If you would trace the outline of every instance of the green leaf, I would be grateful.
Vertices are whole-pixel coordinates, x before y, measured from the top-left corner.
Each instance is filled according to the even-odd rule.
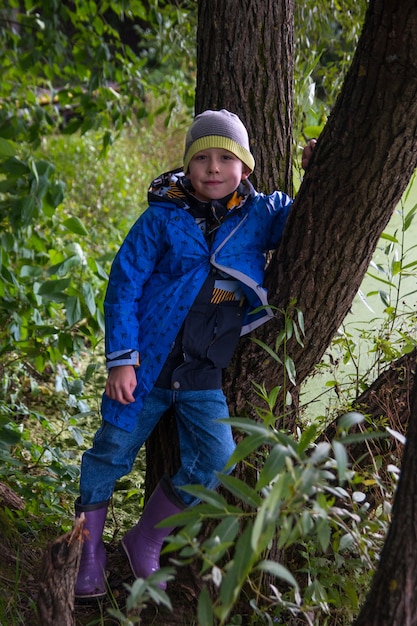
[[[298,325],[303,335],[304,337],[305,335],[304,316],[302,311],[299,309],[297,309],[297,315]]]
[[[67,258],[60,262],[49,267],[47,272],[49,275],[65,276],[72,268],[80,266],[81,260],[78,255],[74,255]]]
[[[330,526],[327,519],[321,518],[316,525],[316,530],[317,534],[321,547],[324,552],[326,551],[328,547],[330,542],[331,532]]]
[[[394,260],[391,265],[392,275],[394,276],[400,273],[402,269],[402,262],[400,261],[396,261]]]
[[[359,607],[359,598],[357,593],[357,589],[355,587],[355,583],[347,578],[346,578],[344,586],[344,591],[347,597],[348,597],[353,608],[356,609]]]
[[[301,455],[306,451],[315,440],[316,438],[318,428],[317,424],[313,424],[309,425],[306,429],[302,431],[301,436],[298,443],[298,454]]]
[[[86,384],[92,380],[94,376],[101,368],[100,364],[96,363],[92,363],[94,364],[88,364],[87,368],[86,369],[84,377],[84,381]]]
[[[417,260],[413,261],[404,265],[403,268],[403,270],[407,270],[411,268],[413,268],[417,266]],[[414,293],[416,292],[412,292],[410,293]],[[410,294],[405,294],[408,295]],[[405,297],[404,295],[403,297]]]
[[[29,175],[30,171],[28,164],[18,159],[18,158],[13,157],[3,162],[0,162],[0,172],[1,172],[15,176],[20,176]]]
[[[256,558],[251,547],[251,540],[252,526],[249,522],[237,542],[233,560],[229,565],[220,590],[220,597],[223,604],[220,611],[215,613],[225,618],[233,606],[238,596],[243,585],[247,579],[254,561]]]
[[[175,524],[175,527],[184,526],[195,523],[198,523],[201,519],[202,515],[200,511],[204,505],[199,504],[184,510],[182,512],[165,519],[157,525],[161,528],[167,528],[171,527]]]
[[[301,336],[298,328],[296,324],[294,324],[294,333],[297,343],[302,347],[304,347],[304,344],[301,338]]]
[[[364,422],[364,415],[358,412],[352,411],[347,413],[346,413],[339,419],[338,423],[338,427],[344,430],[348,430],[352,427]]]
[[[221,521],[211,534],[211,538],[218,537],[222,543],[228,543],[233,542],[237,535],[240,527],[238,517],[227,517]]]
[[[377,275],[370,273],[372,272],[367,272],[367,275],[372,278],[382,283],[387,285],[391,288],[395,289],[396,287],[396,285],[392,282],[388,280],[384,279]]]
[[[84,438],[81,430],[78,428],[69,425],[68,430],[72,435],[74,439],[78,446],[82,446],[84,442]]]
[[[267,560],[263,560],[257,565],[256,569],[262,571],[267,572],[272,575],[280,579],[285,581],[297,590],[299,589],[298,584],[296,580],[289,570],[281,564],[274,561]]]
[[[67,298],[66,305],[66,318],[69,326],[72,326],[78,322],[82,317],[82,313],[80,299],[75,296],[71,296]]]
[[[281,361],[277,354],[264,342],[255,338],[251,337],[251,341],[252,341],[261,347],[276,361],[280,363],[281,363]]]
[[[64,196],[64,184],[60,181],[49,186],[48,190],[43,200],[42,208],[44,212],[48,217],[52,216],[56,208],[63,202]]]
[[[198,624],[201,626],[213,626],[214,622],[214,615],[212,605],[212,603],[207,587],[204,585],[199,596],[198,601],[197,615],[198,617]]]
[[[256,516],[251,537],[251,547],[255,555],[259,555],[268,545],[276,533],[276,522],[279,506],[274,506],[279,502],[277,501],[272,503],[272,510],[271,507],[271,497],[268,497],[263,503]]]
[[[14,275],[5,265],[2,265],[0,269],[0,276],[7,282],[15,286],[19,284]]]
[[[20,270],[20,277],[24,278],[25,277],[35,278],[41,275],[42,274],[42,270],[40,267],[31,265],[22,265],[21,269]]]
[[[339,476],[339,482],[344,482],[346,478],[346,471],[348,463],[348,460],[346,451],[345,446],[341,443],[337,441],[333,441],[332,444],[333,448]]]
[[[247,418],[229,418],[224,422],[229,424],[233,427],[239,429],[248,434],[256,434],[263,435],[266,442],[274,437],[274,432],[269,428],[262,423],[257,422],[254,420]]]
[[[250,456],[250,454],[256,450],[265,443],[265,438],[263,434],[255,434],[244,438],[237,446],[231,456],[225,468],[229,468],[246,458]]]
[[[29,225],[32,221],[36,213],[37,207],[36,202],[34,197],[29,195],[20,198],[13,203],[13,216],[12,218],[14,222],[20,224],[25,227]]]
[[[317,444],[314,449],[310,457],[312,462],[317,465],[321,463],[327,459],[329,455],[330,447],[330,443],[323,441]]]
[[[224,497],[219,493],[200,485],[188,485],[186,488],[185,486],[183,490],[215,508],[225,510],[227,507],[227,503]]]
[[[280,474],[272,485],[264,499],[262,506],[258,514],[264,509],[267,518],[275,523],[279,515],[283,502],[293,496],[293,491],[294,479],[290,471],[285,471]]]
[[[312,126],[308,126],[304,127],[303,132],[304,136],[307,140],[312,139],[317,139],[320,135],[323,129],[323,127],[318,125],[310,125]]]
[[[407,230],[410,226],[416,214],[417,210],[417,204],[415,204],[412,208],[407,214],[404,221],[404,230]]]
[[[289,340],[290,340],[293,334],[293,327],[294,325],[292,319],[288,318],[285,321],[285,329],[286,339]]]
[[[286,370],[289,378],[291,382],[295,387],[296,384],[296,371],[295,364],[292,358],[288,355],[287,355],[284,360]]]
[[[387,432],[376,431],[368,432],[363,432],[359,433],[349,434],[343,437],[343,441],[345,445],[354,444],[352,443],[362,442],[366,440],[370,440],[384,438],[388,438],[389,436]]]
[[[15,156],[16,152],[16,150],[13,144],[9,141],[1,137],[0,138],[0,157],[11,157]]]
[[[393,243],[398,243],[398,241],[397,237],[385,232],[384,231],[381,235],[381,239],[383,239],[389,241]]]
[[[41,284],[37,292],[41,295],[49,295],[60,294],[69,286],[71,282],[71,278],[62,279],[47,281]]]
[[[220,474],[219,477],[221,484],[231,493],[236,497],[241,499],[243,502],[256,509],[262,504],[262,500],[258,493],[252,488],[250,486],[234,476]]]
[[[21,441],[22,437],[22,433],[18,431],[12,430],[8,428],[2,428],[0,431],[0,437],[2,445],[10,446],[14,445]]]
[[[261,489],[270,484],[285,467],[287,455],[291,454],[289,449],[281,444],[277,444],[272,449],[266,459],[259,476],[257,483],[257,488]]]
[[[88,235],[88,232],[81,221],[78,217],[72,217],[63,221],[63,225],[71,232],[75,234],[82,235]]]
[[[85,303],[91,315],[94,315],[96,311],[96,305],[93,288],[92,287],[90,283],[83,283],[82,288],[83,295]]]

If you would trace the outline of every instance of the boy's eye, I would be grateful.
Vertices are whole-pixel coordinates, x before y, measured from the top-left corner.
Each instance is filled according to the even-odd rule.
[[[238,157],[232,153],[228,151],[227,151],[222,155],[222,159],[227,160],[231,160],[233,161],[238,160]]]

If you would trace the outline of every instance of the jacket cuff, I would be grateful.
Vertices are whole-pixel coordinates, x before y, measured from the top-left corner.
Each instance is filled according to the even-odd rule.
[[[135,367],[139,367],[140,363],[140,358],[138,350],[128,350],[126,351],[117,351],[106,355],[106,366],[108,370],[114,367],[125,365],[131,365]]]

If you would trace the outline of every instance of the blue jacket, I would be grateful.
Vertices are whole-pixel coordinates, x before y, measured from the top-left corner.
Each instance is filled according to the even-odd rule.
[[[269,303],[263,284],[266,252],[278,246],[292,202],[288,196],[278,190],[268,195],[253,193],[242,207],[231,212],[218,228],[210,250],[203,234],[188,211],[173,200],[154,198],[147,209],[132,227],[115,258],[111,271],[104,305],[106,329],[106,354],[134,350],[140,352],[140,366],[136,371],[138,384],[134,393],[136,403],[123,405],[103,395],[102,418],[125,430],[131,431],[147,394],[151,391],[189,310],[213,266],[240,281],[248,303],[241,334],[249,332],[269,319],[273,315],[267,307],[251,315],[252,310]]]

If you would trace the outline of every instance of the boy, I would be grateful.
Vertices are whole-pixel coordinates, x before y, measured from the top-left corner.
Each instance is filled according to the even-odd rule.
[[[175,476],[163,478],[148,501],[138,524],[125,535],[121,542],[135,577],[145,577],[159,569],[159,556],[163,541],[173,528],[154,528],[160,521],[197,502],[180,488],[188,484],[200,484],[213,489],[219,484],[214,472],[222,471],[235,446],[230,426],[216,421],[229,415],[222,387],[222,370],[228,366],[240,335],[249,332],[272,317],[270,310],[264,307],[255,314],[250,312],[267,304],[266,290],[262,287],[266,251],[278,247],[292,200],[279,190],[265,196],[255,191],[248,178],[254,167],[247,131],[238,116],[223,109],[219,111],[209,110],[195,117],[186,137],[183,169],[164,174],[152,182],[148,193],[149,206],[130,230],[113,263],[104,305],[106,325],[106,356],[109,373],[102,404],[102,424],[95,436],[92,448],[83,454],[79,497],[76,503],[76,514],[85,513],[88,538],[85,542],[76,586],[76,597],[104,597],[106,559],[102,536],[108,505],[116,480],[130,472],[138,452],[165,411],[172,406],[177,422],[182,465]]]

